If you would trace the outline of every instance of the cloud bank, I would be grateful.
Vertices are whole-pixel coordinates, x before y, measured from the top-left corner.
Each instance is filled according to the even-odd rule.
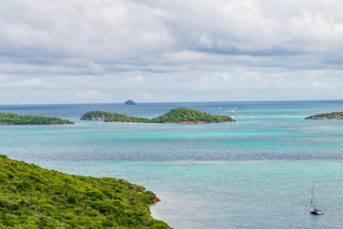
[[[121,102],[129,98],[144,102],[181,101],[281,100],[296,99],[343,99],[342,65],[343,55],[343,2],[332,0],[323,1],[297,0],[212,0],[165,1],[149,0],[145,1],[125,0],[62,0],[58,1],[42,0],[12,0],[2,2],[0,10],[0,104],[27,103]]]

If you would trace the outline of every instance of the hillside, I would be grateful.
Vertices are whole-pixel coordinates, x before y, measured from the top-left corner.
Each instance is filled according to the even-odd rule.
[[[5,156],[0,156],[0,228],[111,228],[151,228],[160,229],[169,228],[164,222],[153,219],[150,215],[150,211],[148,206],[157,200],[155,194],[149,191],[145,191],[144,187],[132,184],[124,180],[112,178],[96,178],[81,176],[69,175],[54,171],[43,169],[35,165],[9,159]]]
[[[53,117],[49,117],[33,115],[26,115],[11,113],[0,112],[0,125],[46,125],[67,124],[72,124],[74,123],[67,120],[63,120],[58,118]]]
[[[332,113],[327,113],[319,114],[307,117],[306,119],[318,120],[331,119],[343,119],[343,112],[330,112]]]
[[[85,114],[81,117],[81,120],[103,120],[106,122],[128,122],[151,123],[211,123],[232,122],[236,121],[232,117],[228,116],[224,116],[214,115],[189,108],[177,108],[172,110],[167,113],[152,119],[142,118],[130,116],[122,114],[114,113],[103,111],[92,111]]]
[[[149,122],[149,119],[143,118],[139,118],[122,114],[114,113],[103,111],[90,111],[92,112],[88,112],[81,117],[81,120],[103,120],[107,122]]]
[[[150,122],[155,123],[214,123],[227,122],[231,122],[235,121],[232,117],[228,116],[224,116],[214,115],[189,108],[176,108],[163,115],[157,117],[150,120]]]

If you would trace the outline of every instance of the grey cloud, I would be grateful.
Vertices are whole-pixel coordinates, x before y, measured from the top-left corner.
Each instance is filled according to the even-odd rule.
[[[179,0],[169,1],[149,0],[145,1],[101,0],[62,0],[58,1],[28,0],[1,1],[0,18],[0,103],[17,103],[116,102],[135,97],[142,101],[248,100],[283,99],[330,99],[343,97],[341,80],[343,53],[343,2],[332,0],[322,1],[296,0],[245,0],[183,1]]]
[[[156,75],[146,72],[128,72],[117,75],[102,75],[62,76],[36,77],[18,76],[14,78],[6,76],[0,76],[0,81],[5,83],[0,86],[3,104],[10,100],[16,103],[57,103],[63,101],[72,103],[79,102],[121,102],[130,97],[138,101],[152,101],[156,102],[167,101],[194,101],[194,97],[199,101],[257,100],[262,100],[266,98],[270,100],[309,99],[318,99],[317,94],[322,99],[335,99],[342,94],[343,83],[341,79],[342,71],[338,70],[334,71],[316,70],[286,71],[278,69],[245,68],[238,67],[223,71],[218,70],[205,73],[199,69],[191,72],[181,72],[170,74],[160,74]]]

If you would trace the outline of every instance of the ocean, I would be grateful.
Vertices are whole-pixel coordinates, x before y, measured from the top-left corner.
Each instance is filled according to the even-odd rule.
[[[272,102],[208,102],[186,103],[139,103],[134,106],[119,104],[12,105],[0,105],[0,112],[11,112],[23,114],[33,114],[59,117],[74,121],[76,125],[34,126],[0,126],[0,153],[15,159],[37,164],[42,167],[68,173],[99,177],[114,177],[126,179],[133,183],[144,186],[158,195],[162,201],[151,207],[153,216],[166,222],[175,229],[286,228],[343,228],[343,120],[304,120],[306,116],[326,112],[343,111],[343,101],[274,101]],[[177,107],[188,107],[214,114],[233,116],[238,122],[232,123],[206,124],[153,124],[131,123],[107,123],[100,121],[79,121],[82,114],[92,110],[103,110],[142,117],[155,117]],[[322,216],[314,216],[309,213],[312,184],[315,184],[314,204],[326,214]]]

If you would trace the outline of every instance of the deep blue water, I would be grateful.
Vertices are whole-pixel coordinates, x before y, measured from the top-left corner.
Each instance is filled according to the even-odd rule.
[[[281,101],[277,102],[224,102],[202,103],[147,103],[130,106],[118,104],[27,105],[0,105],[0,112],[10,112],[61,117],[75,121],[76,125],[48,126],[0,126],[0,152],[12,158],[34,163],[43,167],[75,174],[119,177],[144,186],[156,193],[163,201],[152,207],[153,215],[177,229],[200,228],[343,228],[343,202],[342,198],[343,182],[343,120],[303,120],[306,116],[324,112],[343,111],[343,101]],[[233,115],[237,122],[233,123],[184,125],[176,124],[152,124],[106,123],[99,121],[80,121],[79,117],[90,110],[104,110],[144,117],[154,117],[182,105],[215,114]],[[312,183],[316,184],[315,203],[326,213],[318,217],[308,214]]]

